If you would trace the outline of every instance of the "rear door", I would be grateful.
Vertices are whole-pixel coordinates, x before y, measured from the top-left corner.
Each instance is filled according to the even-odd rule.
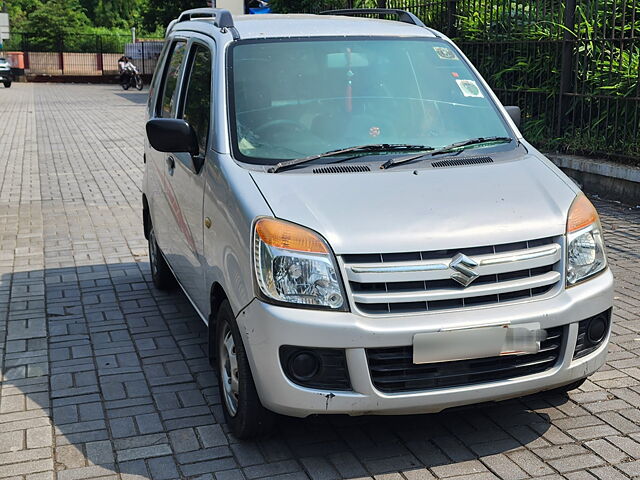
[[[203,207],[205,180],[204,170],[210,144],[212,75],[213,61],[213,43],[204,37],[191,39],[185,63],[183,78],[178,102],[174,112],[176,118],[182,118],[189,123],[196,133],[199,146],[199,154],[194,158],[191,154],[183,152],[175,152],[167,154],[165,171],[167,187],[172,193],[171,206],[171,214],[169,218],[171,243],[169,247],[168,260],[174,272],[190,298],[202,312],[208,312],[209,293],[205,286],[205,272],[206,262],[203,256],[203,244],[204,226]]]

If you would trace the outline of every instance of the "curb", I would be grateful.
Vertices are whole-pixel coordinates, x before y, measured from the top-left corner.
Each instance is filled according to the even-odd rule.
[[[640,205],[640,168],[625,165],[601,159],[591,159],[579,156],[550,153],[545,153],[547,157],[566,174],[579,184],[585,192],[599,195],[600,197],[632,205]]]

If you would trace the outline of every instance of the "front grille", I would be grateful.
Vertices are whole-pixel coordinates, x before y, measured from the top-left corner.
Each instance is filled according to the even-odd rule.
[[[353,255],[344,255],[340,258],[344,264],[350,290],[356,309],[365,314],[376,315],[428,312],[493,304],[538,297],[551,291],[561,279],[561,246],[553,237],[529,241],[471,248],[419,252]],[[456,271],[449,265],[456,254],[462,254],[478,264],[471,269],[479,275],[466,288],[451,277]]]
[[[501,356],[426,364],[413,364],[413,350],[411,346],[388,348],[367,349],[366,351],[371,379],[374,386],[380,391],[387,393],[395,393],[413,391],[422,391],[450,387],[465,386],[520,377],[542,372],[551,368],[557,363],[562,349],[565,327],[557,327],[546,330],[546,339],[542,341],[540,351],[534,354]]]

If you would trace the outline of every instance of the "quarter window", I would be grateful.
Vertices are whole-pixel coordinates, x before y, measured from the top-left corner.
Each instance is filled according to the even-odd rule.
[[[186,51],[186,42],[179,41],[174,43],[168,62],[164,83],[165,82],[159,114],[162,118],[170,118],[175,116],[178,97],[178,88],[182,62]]]
[[[183,119],[189,123],[196,132],[200,148],[200,154],[204,156],[207,143],[209,128],[209,121],[211,113],[211,73],[212,66],[210,49],[200,45],[195,45],[192,51],[192,55],[191,68],[186,95],[183,113]]]

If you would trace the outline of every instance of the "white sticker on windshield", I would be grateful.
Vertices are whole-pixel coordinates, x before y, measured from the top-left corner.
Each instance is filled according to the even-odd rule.
[[[434,50],[439,58],[445,60],[458,60],[458,58],[455,53],[451,49],[444,47],[433,47]]]
[[[465,80],[457,79],[455,80],[464,96],[467,97],[483,98],[484,97],[480,89],[475,81],[471,80]]]

